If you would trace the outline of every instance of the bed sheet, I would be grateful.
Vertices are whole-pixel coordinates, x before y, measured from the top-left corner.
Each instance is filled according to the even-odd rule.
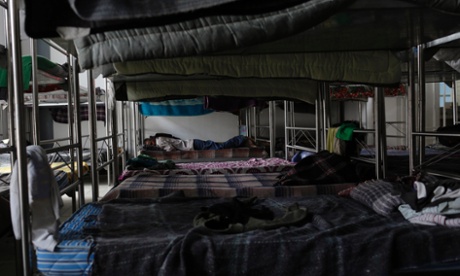
[[[224,174],[247,173],[265,173],[282,172],[290,170],[296,163],[280,158],[274,157],[272,158],[252,158],[248,160],[227,161],[217,162],[200,162],[176,163],[174,169],[156,170],[143,169],[141,170],[126,168],[120,175],[118,179],[120,181],[124,180],[129,177],[145,172],[151,172],[152,174],[165,175],[187,175],[210,174]]]
[[[158,175],[144,172],[126,179],[107,193],[100,201],[106,201],[118,198],[153,198],[163,196],[175,191],[181,191],[188,197],[213,197],[256,196],[264,198],[269,197],[296,197],[323,194],[335,194],[341,190],[355,186],[355,183],[344,183],[313,185],[293,186],[274,186],[278,179],[279,173],[260,173],[226,174],[190,175]]]
[[[99,210],[79,219],[80,211],[64,224],[63,230],[71,228],[68,242],[78,244],[78,250],[82,253],[81,264],[83,272],[90,268],[92,273],[98,275],[212,275],[373,275],[391,275],[400,270],[460,261],[460,232],[454,228],[410,224],[398,211],[385,216],[379,215],[370,208],[355,200],[334,195],[324,195],[296,198],[269,198],[257,203],[273,212],[275,218],[284,218],[286,224],[264,229],[263,223],[248,229],[232,233],[221,231],[206,224],[194,226],[194,221],[204,208],[218,204],[229,203],[229,199],[217,198],[168,198],[136,200],[118,200],[106,203],[90,203],[91,207],[96,206]],[[58,247],[61,251],[49,253],[49,266],[58,269],[65,248],[61,241]],[[305,215],[295,222],[286,215],[302,209]],[[43,257],[38,257],[39,268],[43,268]],[[93,246],[94,255],[89,255],[89,246]],[[85,228],[73,225],[83,223]],[[65,275],[60,269],[60,275]]]

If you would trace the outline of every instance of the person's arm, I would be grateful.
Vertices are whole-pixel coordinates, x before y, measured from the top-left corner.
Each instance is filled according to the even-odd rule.
[[[165,137],[157,137],[156,140],[156,145],[167,151],[180,150],[184,151],[188,151],[193,149],[193,144],[192,140],[184,140]]]

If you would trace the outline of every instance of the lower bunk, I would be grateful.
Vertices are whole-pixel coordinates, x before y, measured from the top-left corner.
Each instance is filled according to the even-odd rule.
[[[279,179],[280,173],[256,173],[185,175],[180,174],[162,175],[147,172],[143,172],[128,178],[123,181],[104,195],[100,201],[108,201],[113,199],[128,198],[153,198],[167,195],[176,191],[182,191],[187,197],[232,197],[237,196],[280,197],[295,197],[322,194],[334,194],[341,190],[355,186],[354,182],[313,185],[300,185],[296,186],[286,185],[276,185]]]
[[[148,150],[144,149],[140,150],[140,154],[144,154],[156,159],[161,160],[172,160],[176,161],[179,160],[186,162],[187,161],[194,161],[201,160],[206,161],[218,159],[221,160],[226,160],[248,158],[260,158],[267,157],[268,155],[264,148],[255,148],[242,147],[238,148],[233,148],[213,150],[197,150],[181,151],[177,150],[171,151],[166,151]]]
[[[117,180],[121,181],[129,177],[145,172],[151,172],[152,174],[165,175],[172,175],[176,174],[181,175],[216,174],[258,173],[265,173],[284,172],[288,171],[294,167],[295,163],[284,159],[275,157],[269,158],[252,158],[244,160],[224,161],[220,162],[216,161],[208,162],[191,162],[177,163],[171,160],[163,161],[158,161],[149,157],[147,158],[139,156],[139,157],[128,160],[127,165]]]
[[[226,198],[186,197],[183,193],[177,192],[164,197],[137,199],[120,199],[86,204],[69,218],[60,228],[58,244],[53,252],[37,249],[38,271],[44,275],[257,275],[394,275],[408,273],[414,270],[425,272],[435,267],[437,271],[458,269],[460,262],[460,231],[455,227],[416,224],[405,218],[395,207],[384,216],[358,197],[348,197],[333,195],[324,195],[282,198],[262,198],[246,197]],[[376,191],[367,195],[373,197]]]

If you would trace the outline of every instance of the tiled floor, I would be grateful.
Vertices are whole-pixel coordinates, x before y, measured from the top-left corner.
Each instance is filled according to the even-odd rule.
[[[60,211],[61,216],[60,221],[63,222],[72,214],[72,198],[66,195],[61,196],[65,205],[61,208],[61,213]],[[107,176],[105,175],[100,175],[99,178],[99,198],[106,194],[108,190],[112,188],[114,186],[109,186],[107,183]],[[85,186],[84,189],[85,199],[85,203],[91,202],[92,200],[92,190],[91,179],[88,177],[84,179]]]

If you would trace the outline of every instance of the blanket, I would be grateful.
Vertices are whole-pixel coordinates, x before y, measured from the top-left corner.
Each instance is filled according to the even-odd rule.
[[[288,171],[296,164],[284,159],[273,157],[275,158],[252,158],[248,160],[242,160],[218,162],[197,162],[181,163],[175,164],[175,166],[171,168],[163,168],[159,167],[155,170],[137,169],[127,166],[124,171],[120,175],[118,180],[121,181],[127,178],[141,173],[150,172],[153,174],[162,175],[171,175],[216,174],[256,173],[268,173]],[[168,160],[163,162],[173,162]]]
[[[266,230],[258,229],[237,234],[217,233],[202,226],[193,227],[193,219],[205,207],[225,202],[229,199],[210,199],[202,198],[162,201],[158,199],[137,201],[119,201],[103,204],[96,227],[88,230],[95,239],[95,255],[93,271],[94,275],[365,275],[391,275],[395,270],[430,264],[459,260],[460,232],[443,227],[431,227],[414,225],[408,222],[397,212],[384,216],[379,215],[371,209],[352,199],[329,195],[301,198],[278,198],[266,199],[260,203],[273,212],[275,218],[281,216],[286,212],[286,208],[294,203],[309,211],[306,220],[296,225],[284,226]]]
[[[117,186],[110,190],[100,201],[106,201],[117,198],[153,198],[166,195],[175,191],[183,191],[186,196],[193,197],[212,197],[257,196],[262,198],[271,197],[295,197],[322,194],[335,194],[341,190],[355,186],[355,183],[346,183],[313,185],[291,186],[274,186],[277,180],[278,173],[261,173],[227,174],[187,175],[160,175],[144,172],[126,179]]]

